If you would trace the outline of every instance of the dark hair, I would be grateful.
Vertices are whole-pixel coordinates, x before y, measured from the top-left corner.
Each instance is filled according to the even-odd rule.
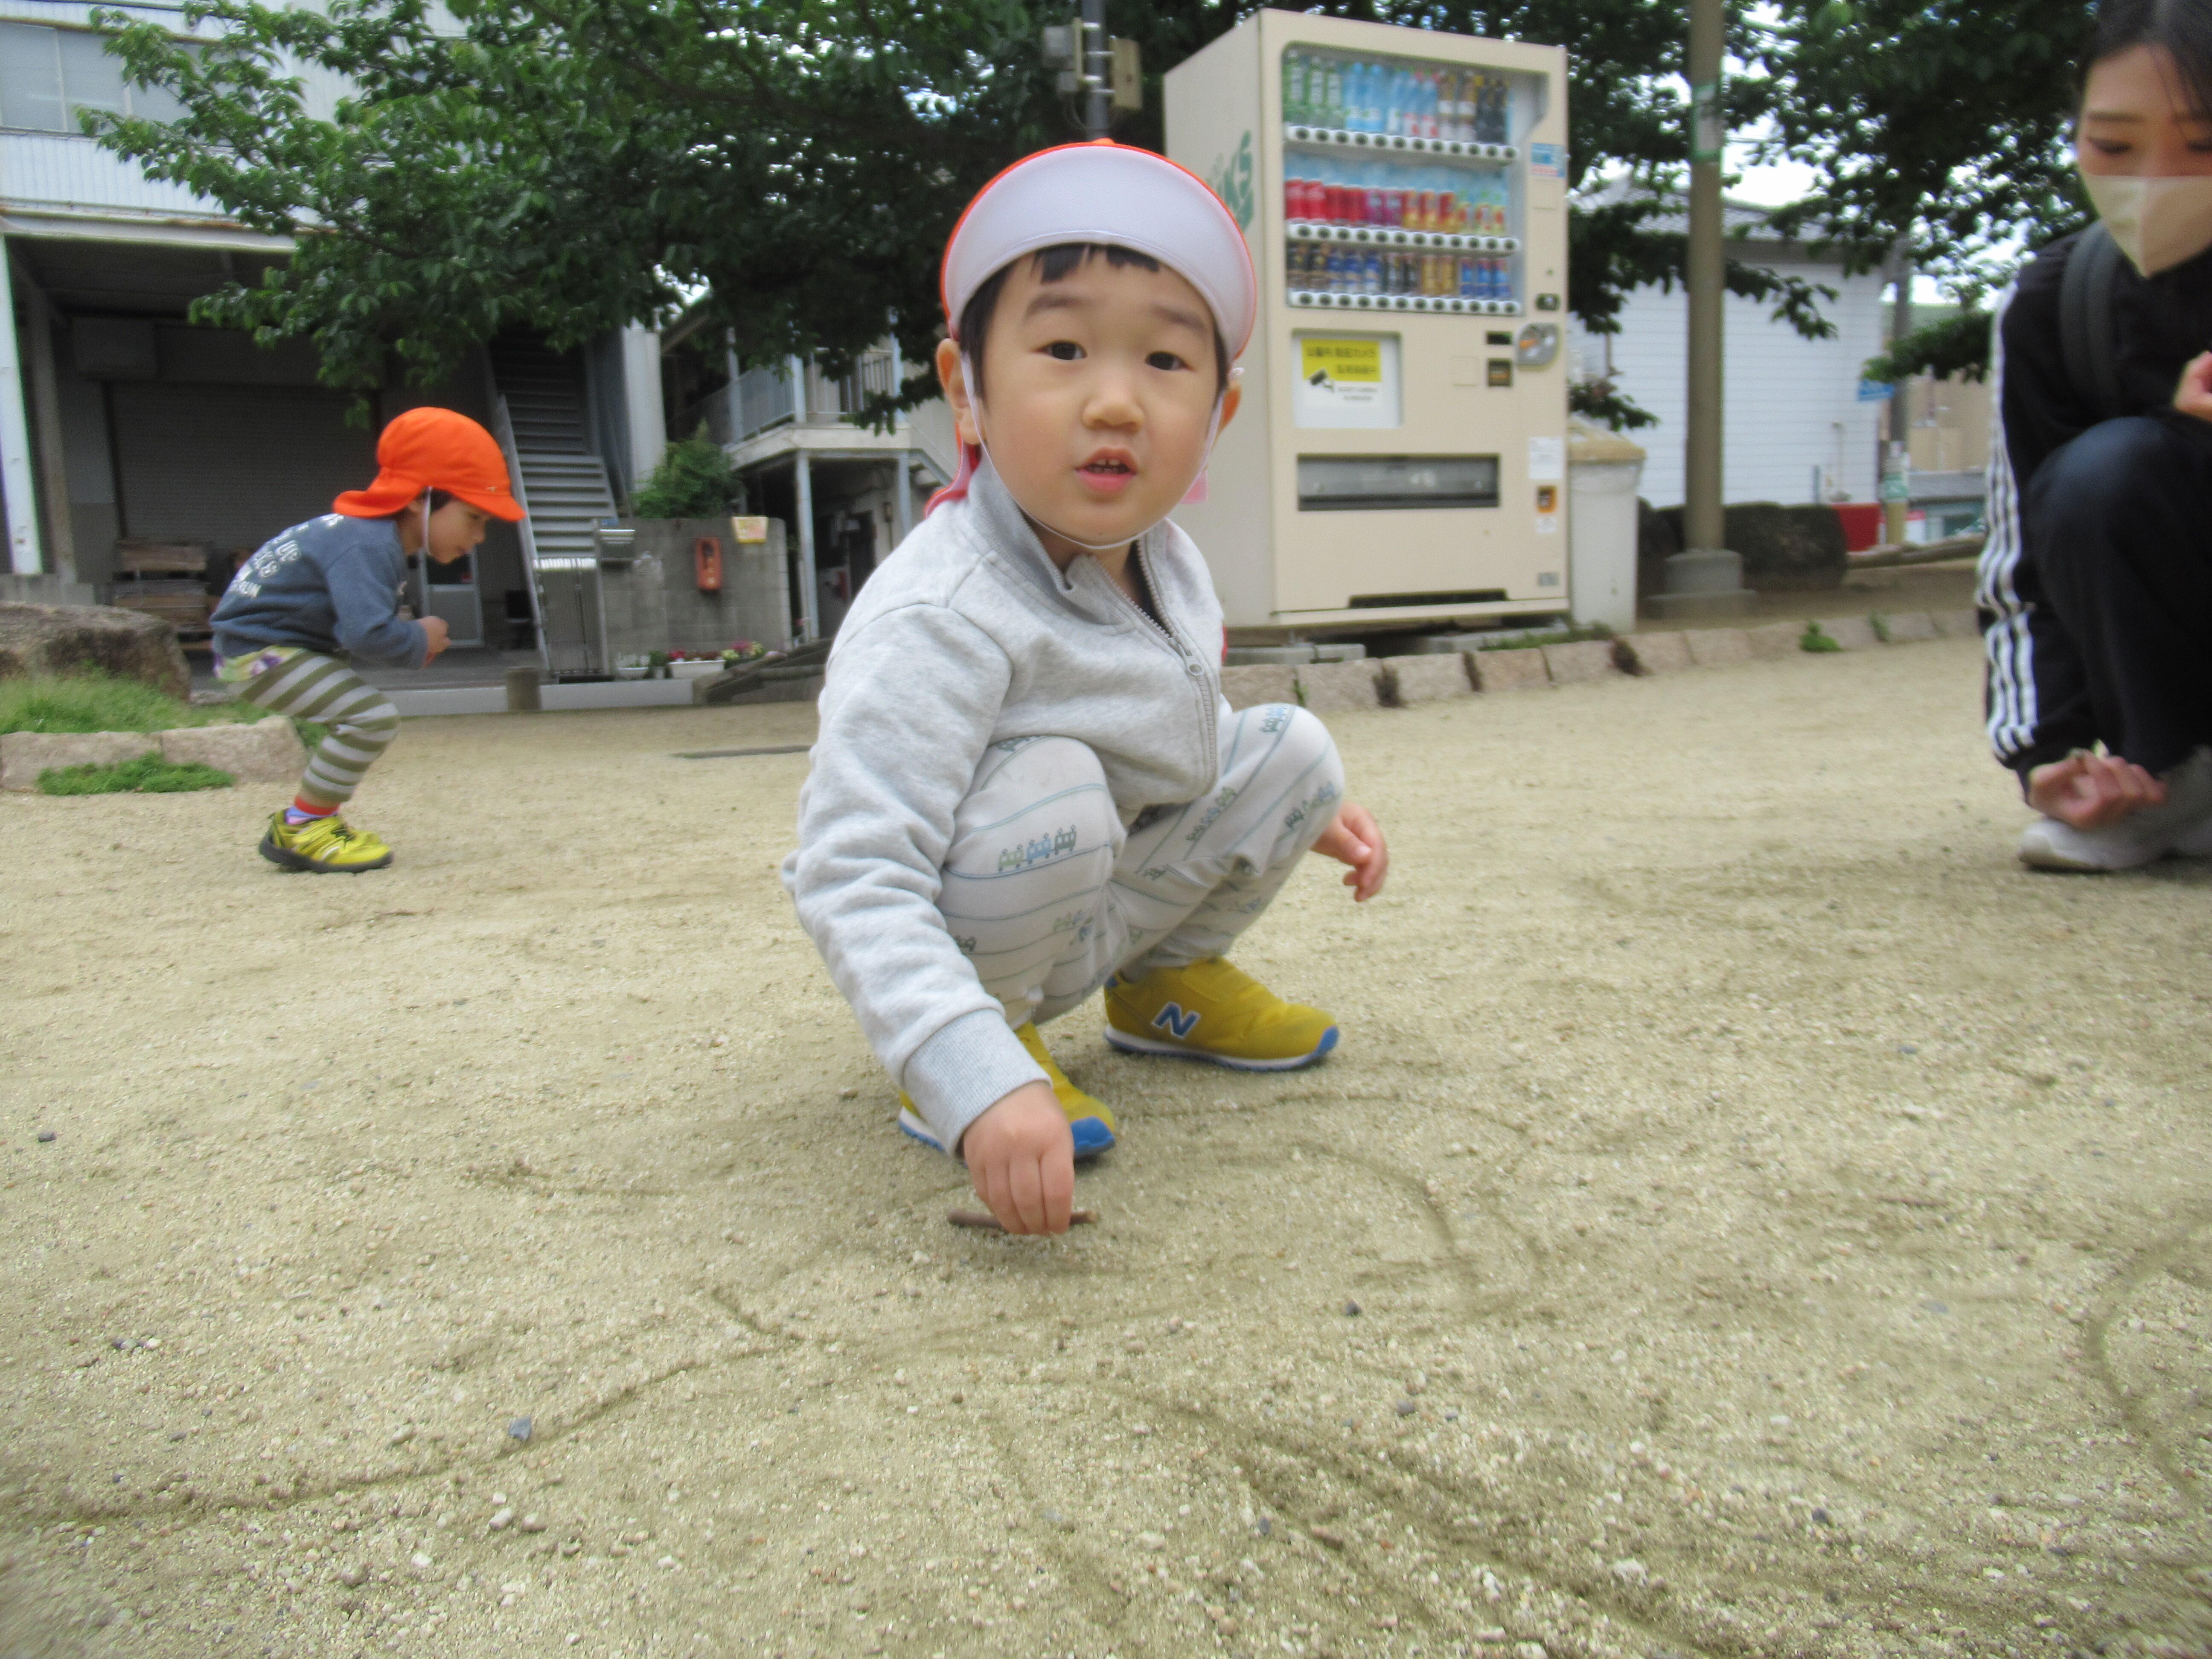
[[[2084,91],[2089,70],[2099,63],[2142,45],[2161,48],[2172,58],[2192,113],[2212,115],[2212,6],[2201,0],[2106,0],[2098,8],[2081,70]]]
[[[973,294],[961,313],[957,338],[974,380],[969,392],[979,399],[983,394],[984,344],[1000,298],[1014,266],[1011,263],[992,274]],[[1133,267],[1157,273],[1163,268],[1159,261],[1138,251],[1115,244],[1072,242],[1048,246],[1030,256],[1033,268],[1041,283],[1055,283],[1095,257],[1103,257],[1113,268]],[[1228,386],[1230,365],[1228,350],[1217,326],[1212,334],[1217,372],[1217,396]]]

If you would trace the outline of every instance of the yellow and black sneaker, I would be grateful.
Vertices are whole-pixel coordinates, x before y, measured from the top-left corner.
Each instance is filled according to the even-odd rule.
[[[1116,1145],[1116,1125],[1109,1108],[1073,1085],[1051,1056],[1033,1022],[1021,1026],[1015,1033],[1027,1052],[1046,1073],[1055,1096],[1069,1121],[1073,1144],[1073,1158],[1078,1163],[1093,1158]],[[915,1108],[910,1097],[902,1091],[898,1127],[909,1136],[939,1151],[946,1151],[941,1140]]]
[[[392,861],[392,851],[374,834],[352,829],[336,813],[296,825],[288,823],[281,809],[273,816],[258,849],[262,856],[284,869],[323,873],[335,872],[358,873],[386,866]]]
[[[1318,1010],[1283,1000],[1221,957],[1182,966],[1158,968],[1133,981],[1116,975],[1106,983],[1107,1042],[1117,1048],[1133,1053],[1176,1055],[1247,1071],[1289,1070],[1316,1061],[1336,1047],[1340,1033],[1333,1017]]]

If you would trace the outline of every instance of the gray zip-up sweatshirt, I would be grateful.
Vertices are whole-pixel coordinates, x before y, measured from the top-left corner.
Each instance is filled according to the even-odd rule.
[[[1191,801],[1218,780],[1223,616],[1201,555],[1181,529],[1166,523],[1140,538],[1137,553],[1161,620],[1155,623],[1087,554],[1060,574],[986,461],[963,500],[941,506],[869,577],[838,631],[819,704],[819,732],[799,802],[799,843],[781,871],[799,913],[878,1056],[949,1149],[981,1112],[1018,1086],[1043,1079],[945,927],[936,903],[957,810],[991,743],[1038,734],[1075,738],[1096,752],[1124,823],[1148,806]]]

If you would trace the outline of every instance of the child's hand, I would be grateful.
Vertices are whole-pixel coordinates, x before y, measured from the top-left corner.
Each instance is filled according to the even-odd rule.
[[[1357,804],[1346,802],[1331,825],[1312,843],[1314,851],[1352,866],[1342,884],[1353,888],[1355,901],[1364,902],[1382,890],[1388,873],[1389,855],[1382,835],[1372,815]]]
[[[442,617],[430,617],[421,620],[417,624],[423,631],[426,641],[425,667],[447,647],[449,637],[449,626]]]
[[[1073,1189],[1073,1139],[1067,1120],[1049,1085],[1040,1081],[1020,1088],[995,1103],[969,1125],[960,1144],[976,1193],[1009,1234],[1060,1234],[1067,1231]]]

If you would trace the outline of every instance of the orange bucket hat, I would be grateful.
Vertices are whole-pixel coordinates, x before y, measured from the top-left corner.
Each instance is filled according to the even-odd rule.
[[[393,516],[428,489],[441,490],[498,519],[514,523],[527,516],[512,495],[505,458],[495,437],[480,424],[453,410],[426,406],[406,410],[389,422],[380,437],[377,451],[380,472],[368,489],[342,493],[333,502],[334,512],[349,517],[372,518]]]

